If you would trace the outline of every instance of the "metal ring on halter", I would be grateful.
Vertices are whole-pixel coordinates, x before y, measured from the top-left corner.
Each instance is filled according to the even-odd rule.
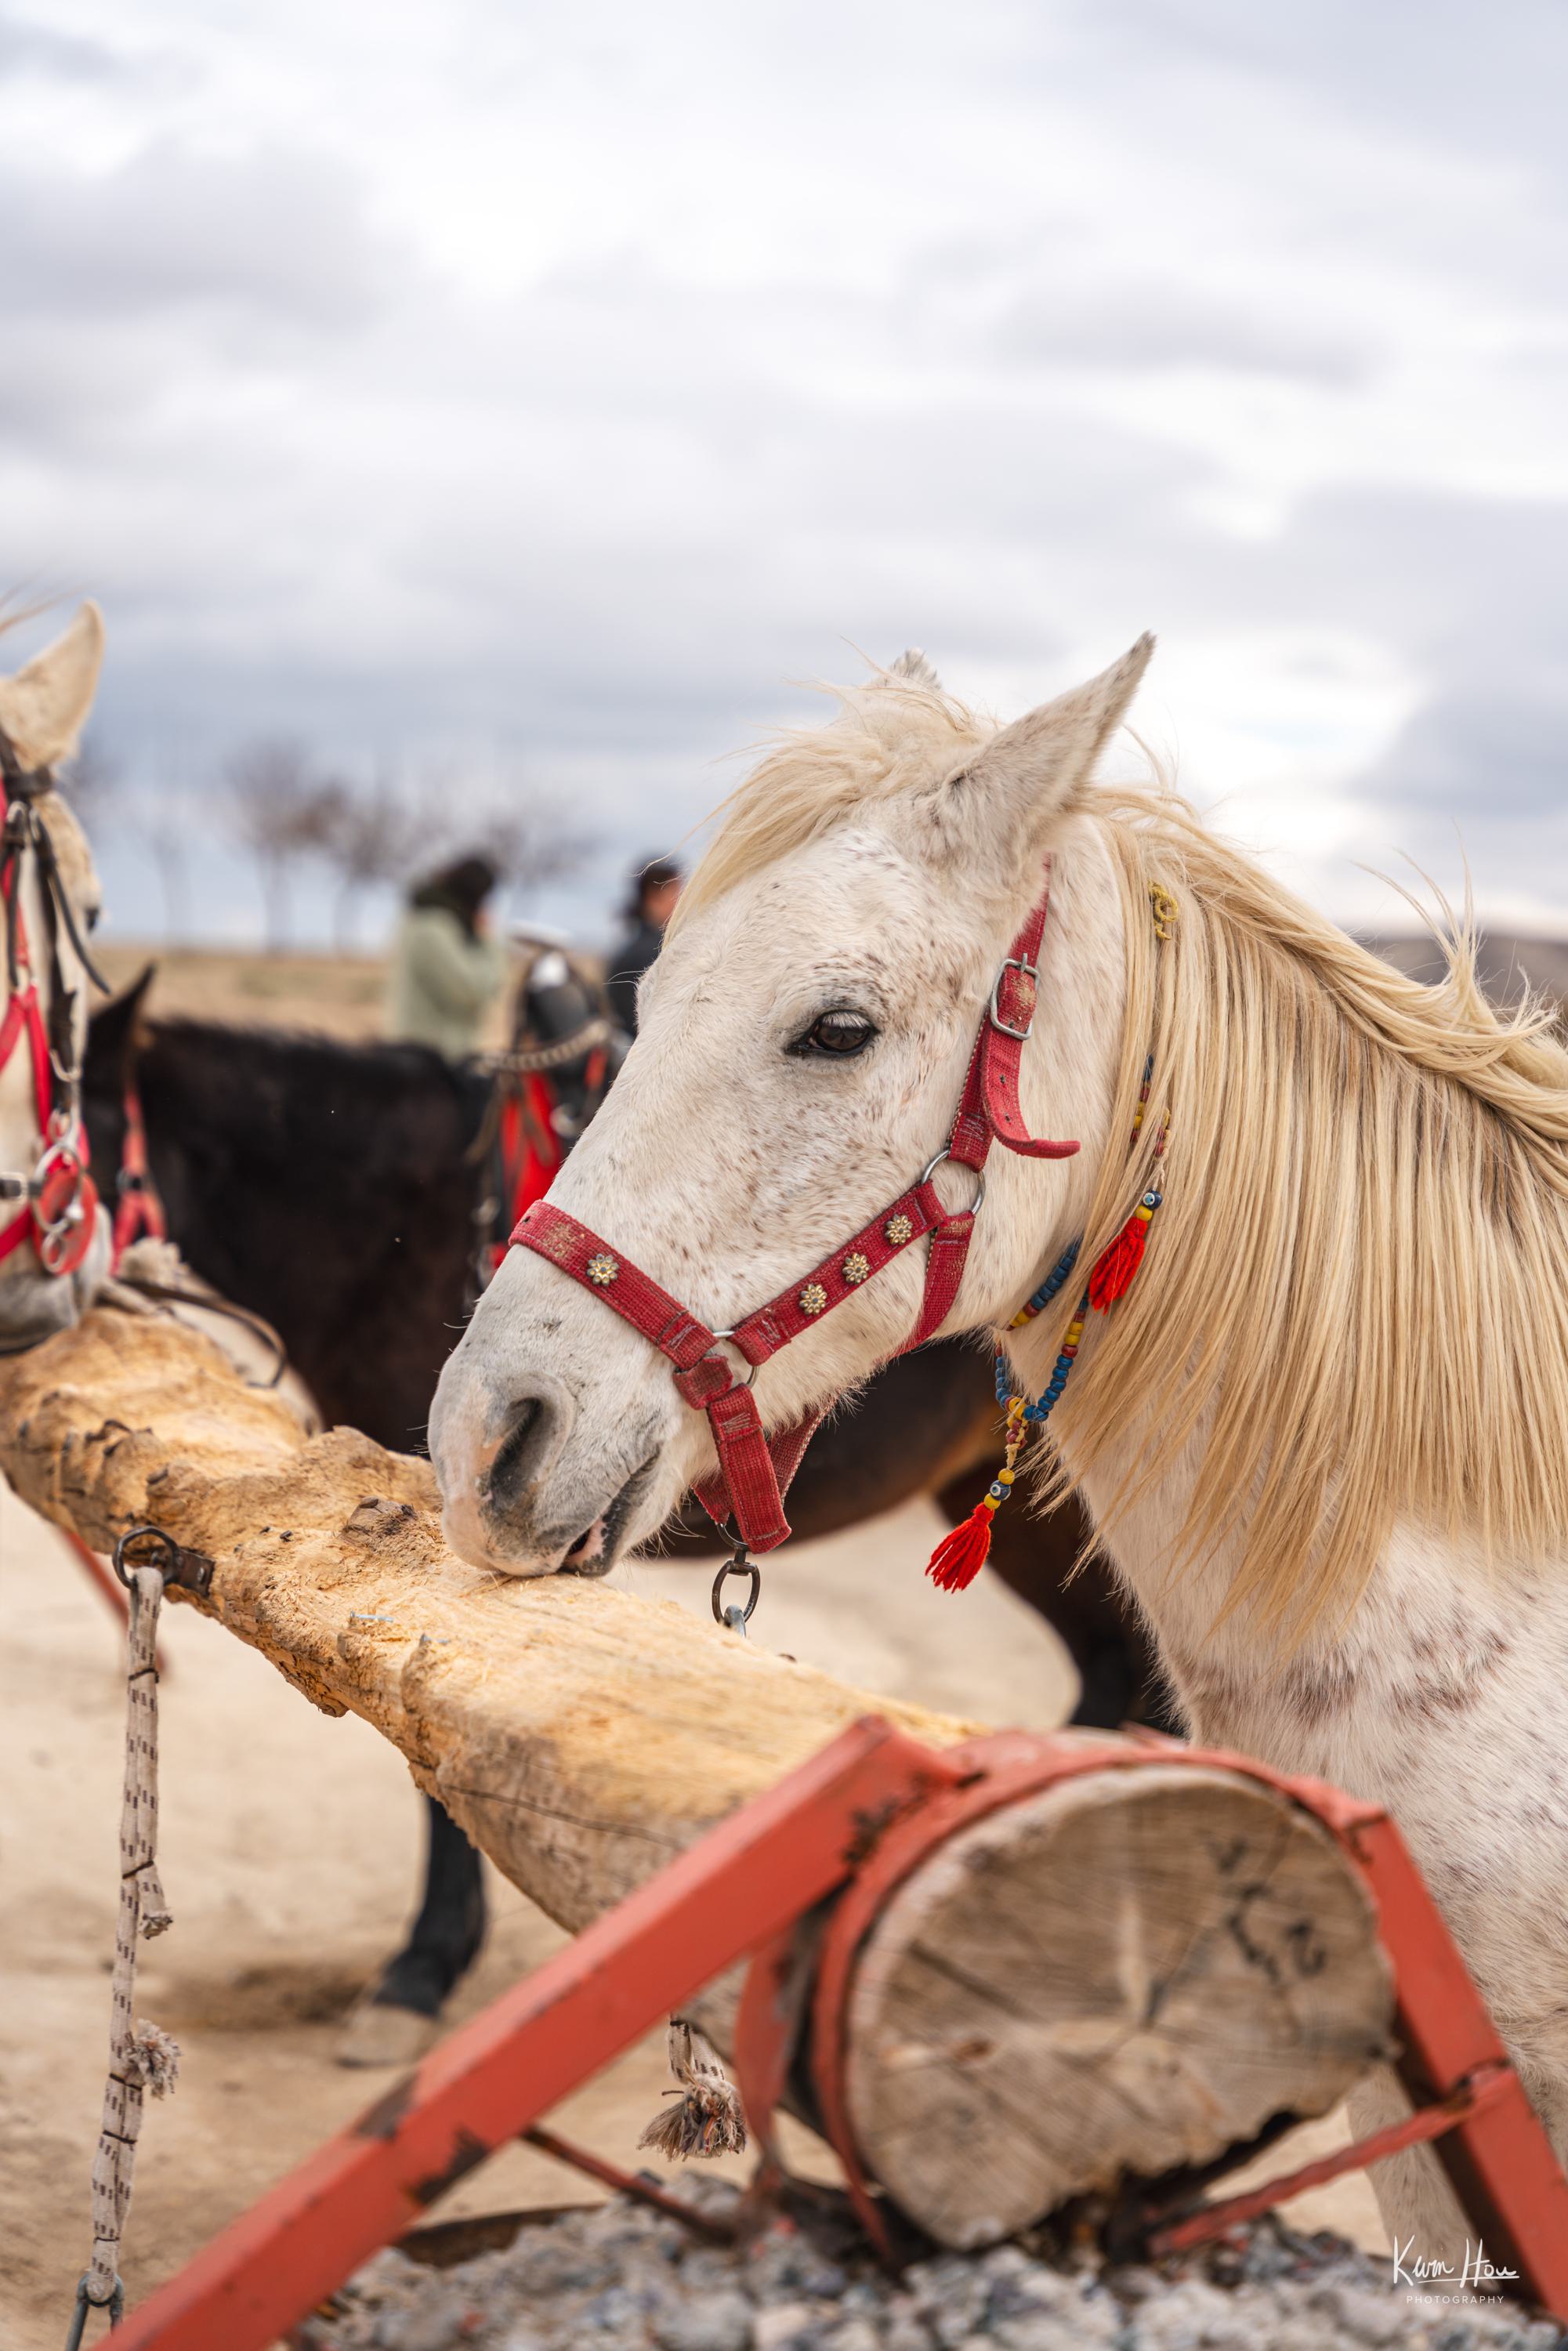
[[[720,1567],[714,1580],[711,1596],[712,1613],[716,1623],[742,1632],[755,1611],[760,1593],[761,1573],[758,1564],[747,1557],[743,1542],[738,1544],[734,1557]],[[749,1593],[744,1606],[724,1606],[720,1596],[724,1584],[730,1576],[742,1574],[749,1578]]]
[[[735,1332],[731,1328],[715,1332],[712,1335],[716,1342],[735,1342]],[[746,1377],[742,1384],[748,1388],[754,1384],[758,1366],[755,1364],[748,1364]],[[706,1353],[710,1354],[714,1352],[710,1349]]]
[[[114,1573],[128,1591],[131,1588],[131,1578],[126,1569],[125,1555],[130,1546],[144,1539],[151,1539],[162,1548],[165,1557],[161,1569],[166,1583],[172,1579],[181,1563],[181,1548],[165,1531],[154,1525],[143,1524],[128,1529],[116,1541],[111,1558]],[[159,1563],[149,1560],[144,1564],[154,1565]]]
[[[937,1166],[951,1157],[951,1148],[947,1145],[938,1152],[926,1165],[919,1180],[922,1186],[928,1183]],[[977,1216],[986,1196],[986,1182],[983,1173],[977,1170],[968,1170],[976,1174],[977,1186],[977,1195],[968,1213]]]
[[[68,1138],[62,1135],[48,1143],[36,1167],[30,1186],[34,1200],[41,1198],[47,1174],[53,1163],[68,1164],[75,1170],[75,1184],[58,1215],[47,1221],[38,1220],[37,1255],[47,1272],[57,1275],[61,1270],[58,1260],[83,1217],[83,1199],[88,1181],[88,1170]]]

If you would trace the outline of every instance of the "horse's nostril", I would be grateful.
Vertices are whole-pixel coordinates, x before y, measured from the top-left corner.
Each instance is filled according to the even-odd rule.
[[[487,1500],[504,1513],[520,1504],[528,1492],[548,1442],[551,1413],[545,1400],[536,1397],[519,1400],[512,1424],[495,1454],[485,1481]]]

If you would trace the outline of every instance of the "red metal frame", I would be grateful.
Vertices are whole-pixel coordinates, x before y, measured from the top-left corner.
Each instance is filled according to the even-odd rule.
[[[413,2225],[437,2197],[730,1964],[841,1883],[879,1822],[895,1818],[948,1775],[946,1761],[873,1717],[851,1726],[825,1750],[718,1826],[424,2058],[350,2127],[288,2176],[121,2324],[118,2351],[264,2351],[376,2251]]]
[[[736,2059],[751,2125],[769,2158],[771,2115],[782,2093],[815,1974],[810,2028],[816,2095],[867,2225],[885,2243],[880,2212],[860,2172],[842,2090],[843,2016],[859,1946],[887,1894],[958,1826],[1060,1778],[1160,1761],[1245,1772],[1305,1806],[1332,1831],[1363,1874],[1377,1904],[1380,1936],[1395,1968],[1405,2078],[1419,2109],[1407,2122],[1228,2203],[1148,2217],[1158,2251],[1195,2243],[1313,2183],[1429,2138],[1497,2263],[1518,2270],[1522,2295],[1568,2321],[1568,2187],[1473,1983],[1394,1825],[1379,1809],[1311,1781],[1289,1779],[1248,1758],[1156,1740],[1114,1746],[1009,1732],[939,1752],[922,1747],[877,1719],[866,1719],[713,1831],[474,2021],[442,2043],[352,2126],[280,2183],[120,2325],[119,2351],[262,2351],[498,2146],[528,2131],[559,2100],[734,1960],[753,1952],[737,2024]],[[811,1911],[847,1884],[816,1952],[801,1945]]]

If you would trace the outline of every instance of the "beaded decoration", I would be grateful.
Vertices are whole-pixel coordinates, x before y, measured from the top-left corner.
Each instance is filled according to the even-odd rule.
[[[1164,1196],[1160,1188],[1146,1190],[1122,1230],[1097,1259],[1063,1340],[1045,1389],[1032,1403],[1014,1390],[1011,1366],[1004,1352],[996,1356],[996,1394],[1004,1413],[1004,1465],[970,1516],[944,1539],[931,1558],[926,1573],[944,1590],[963,1590],[973,1581],[988,1554],[994,1515],[1014,1484],[1017,1460],[1032,1427],[1044,1424],[1065,1389],[1091,1311],[1105,1312],[1126,1293],[1142,1262],[1150,1226]],[[1079,1238],[1070,1244],[1045,1280],[1011,1321],[1010,1329],[1023,1328],[1056,1297],[1074,1270],[1082,1244]],[[1134,1142],[1142,1127],[1152,1079],[1153,1055],[1146,1062],[1133,1128]],[[1155,1145],[1155,1158],[1163,1158],[1170,1126],[1167,1115]]]

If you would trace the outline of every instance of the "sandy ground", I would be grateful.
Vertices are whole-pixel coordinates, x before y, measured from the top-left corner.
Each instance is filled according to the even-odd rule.
[[[94,956],[117,993],[152,964],[156,971],[148,1006],[154,1014],[179,1015],[233,1023],[309,1027],[348,1039],[377,1039],[382,1034],[387,966],[384,957],[292,954],[267,955],[110,940],[94,943]],[[495,1007],[485,1042],[497,1048],[504,1042],[505,1006]]]
[[[417,1845],[417,1808],[401,1759],[365,1725],[318,1716],[257,1656],[211,1625],[174,1607],[166,1612],[161,1862],[176,1926],[144,1952],[138,2011],[177,2034],[184,2053],[178,2094],[148,2108],[124,2262],[132,2303],[297,2160],[369,2103],[382,2076],[340,2070],[331,2057],[338,2020],[394,1938],[411,1900]],[[55,2351],[89,2245],[87,2185],[102,2084],[115,1897],[123,1690],[113,1621],[57,1536],[6,1495],[0,1501],[0,1703],[8,1729],[0,1856],[0,2339],[9,2351]],[[1051,1632],[987,1578],[957,1604],[919,1574],[937,1522],[924,1503],[830,1541],[800,1547],[770,1570],[758,1635],[864,1687],[1006,1722],[1050,1728],[1069,1704],[1069,1675]],[[638,2048],[557,2112],[558,2127],[625,2164],[666,2083],[658,2044]],[[571,2202],[592,2191],[577,2176],[519,2147],[499,2155],[447,2199],[444,2215]],[[558,1932],[511,1887],[492,1880],[497,1928],[456,2012],[467,2014],[559,1945]],[[1293,2217],[1382,2242],[1364,2181],[1304,2198]],[[709,1567],[632,1566],[630,1583],[706,1609]]]

